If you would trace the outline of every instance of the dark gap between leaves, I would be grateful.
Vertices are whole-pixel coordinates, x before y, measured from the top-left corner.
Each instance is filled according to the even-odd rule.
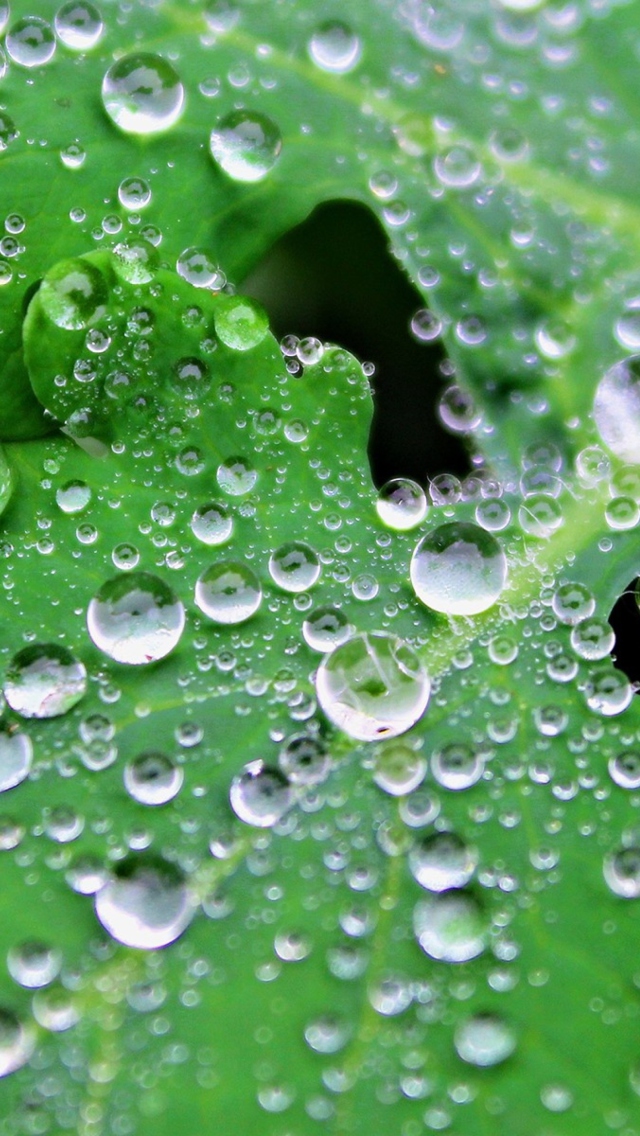
[[[372,362],[376,369],[373,379],[374,415],[369,447],[372,476],[378,487],[392,477],[409,477],[424,485],[435,475],[447,471],[463,477],[472,469],[462,441],[442,428],[435,409],[445,384],[438,368],[446,356],[440,343],[418,343],[408,330],[413,314],[426,305],[390,252],[384,232],[372,212],[354,201],[332,201],[317,208],[306,221],[279,239],[240,288],[266,307],[275,336],[310,336],[345,347],[363,361]]]
[[[640,652],[638,648],[640,643],[640,609],[636,598],[639,579],[634,579],[616,602],[609,616],[609,622],[615,633],[616,641],[611,653],[615,666],[623,672],[632,683],[640,683]]]

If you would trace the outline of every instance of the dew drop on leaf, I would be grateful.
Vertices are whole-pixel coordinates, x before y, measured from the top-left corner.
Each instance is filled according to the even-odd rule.
[[[23,1025],[11,1011],[1,1008],[0,1013],[0,1077],[5,1076],[23,1067],[31,1056],[35,1047],[35,1035],[34,1031]]]
[[[95,912],[100,923],[113,938],[124,945],[146,950],[154,950],[168,945],[182,934],[193,918],[194,906],[183,874],[177,866],[157,857],[144,854],[138,857],[131,856],[119,864],[109,882],[95,895]]]
[[[99,10],[87,0],[71,0],[63,5],[56,14],[54,24],[56,34],[59,40],[70,50],[82,52],[90,50],[99,42],[104,30],[104,24]]]
[[[422,715],[427,707],[430,691],[430,681],[426,671],[413,649],[400,639],[383,631],[355,635],[324,658],[317,672],[316,691],[321,708],[333,723],[351,737],[364,741],[374,741],[394,737],[407,731]]]
[[[279,754],[278,763],[280,768],[291,783],[295,785],[306,786],[319,784],[327,778],[331,768],[331,760],[324,746],[320,740],[308,734],[298,734],[288,739]]]
[[[359,37],[345,24],[340,21],[327,21],[319,25],[313,33],[308,44],[308,53],[313,63],[323,71],[338,74],[344,74],[354,69],[360,59],[362,47]]]
[[[20,732],[10,732],[4,729],[0,731],[0,793],[16,786],[26,779],[31,769],[33,756],[33,749],[31,741],[27,735]]]
[[[92,496],[90,487],[85,482],[78,480],[73,480],[66,483],[56,491],[56,501],[60,509],[67,514],[73,514],[81,512],[89,505]]]
[[[40,286],[39,297],[43,310],[56,326],[69,330],[81,330],[86,328],[104,314],[108,298],[108,291],[105,279],[100,271],[88,261],[80,259],[59,261],[45,276]]]
[[[245,563],[232,561],[218,561],[205,570],[198,578],[195,588],[195,602],[199,609],[212,621],[223,624],[236,624],[246,621],[257,612],[262,601],[262,589],[259,581],[254,572]]]
[[[553,614],[563,623],[572,626],[578,625],[581,621],[593,615],[595,608],[595,600],[592,594],[586,586],[578,582],[567,582],[560,585],[553,594],[552,603]]]
[[[347,640],[352,635],[352,629],[346,616],[340,609],[330,606],[323,606],[312,611],[304,620],[302,626],[303,636],[308,646],[313,650],[326,654]]]
[[[496,538],[475,524],[464,522],[455,522],[440,525],[420,541],[415,550],[411,562],[411,580],[417,596],[426,606],[449,615],[473,615],[484,611],[495,603],[505,586],[507,575],[506,557]]]
[[[257,759],[247,764],[239,775],[232,780],[230,791],[230,801],[231,807],[238,818],[247,824],[258,827],[271,827],[279,822],[294,802],[294,795],[288,779],[280,769],[266,765],[263,761]]]
[[[377,514],[386,526],[397,531],[408,531],[415,527],[423,521],[427,513],[427,499],[424,490],[415,482],[409,479],[393,479],[381,487],[376,503]]]
[[[8,953],[7,960],[7,968],[12,978],[20,985],[29,989],[41,988],[50,984],[58,976],[62,963],[62,958],[59,951],[40,942],[30,941],[11,948]]]
[[[626,750],[609,759],[608,768],[609,774],[616,785],[627,790],[635,790],[640,788],[640,751]]]
[[[514,1031],[503,1019],[491,1014],[479,1014],[466,1018],[457,1025],[454,1036],[454,1045],[459,1057],[467,1063],[479,1067],[488,1067],[499,1064],[507,1059],[516,1049],[516,1039]]]
[[[482,953],[487,945],[487,932],[479,904],[471,894],[457,891],[446,891],[418,902],[414,909],[414,928],[420,946],[429,957],[447,962],[458,963],[469,961]]]
[[[270,574],[274,582],[285,591],[293,593],[305,592],[319,580],[321,569],[320,563],[317,553],[308,545],[302,542],[288,542],[274,551],[270,557],[268,565]]]
[[[90,601],[87,612],[87,626],[91,639],[98,648],[117,662],[135,665],[151,663],[162,658],[175,648],[183,631],[185,620],[184,607],[171,588],[156,576],[146,572],[129,572],[107,581]]]
[[[37,16],[25,16],[12,25],[6,35],[5,44],[8,55],[13,62],[26,68],[32,68],[39,67],[47,63],[52,59],[56,49],[56,40],[50,24],[45,20]]]
[[[126,133],[144,135],[154,134],[169,129],[179,118],[183,110],[185,94],[180,78],[170,63],[159,55],[143,52],[136,52],[120,58],[107,70],[102,83],[102,99],[106,112],[115,124]]]
[[[79,702],[86,692],[87,678],[85,667],[68,649],[57,644],[32,644],[18,651],[13,657],[7,669],[3,690],[8,705],[24,718],[49,718],[63,715]]]
[[[617,363],[607,371],[596,389],[593,412],[597,430],[604,445],[621,460],[634,465],[640,464],[640,355],[634,355]]]
[[[115,245],[113,252],[113,267],[118,277],[128,283],[134,285],[148,284],[152,281],[156,273],[159,261],[157,250],[151,244],[140,238],[134,240],[122,241]]]
[[[4,151],[10,143],[18,137],[18,131],[12,118],[3,111],[0,114],[0,152]]]
[[[176,265],[177,272],[189,283],[195,287],[218,291],[223,288],[226,282],[226,277],[220,268],[213,260],[207,251],[198,247],[189,247],[182,252],[178,258]]]
[[[249,460],[243,457],[230,457],[219,466],[216,473],[217,481],[220,489],[232,496],[241,496],[251,491],[257,482],[258,474]]]
[[[640,297],[636,296],[625,303],[625,310],[614,325],[614,334],[621,346],[627,350],[637,352],[640,347]]]
[[[456,834],[451,832],[440,832],[425,837],[412,847],[409,853],[409,866],[413,876],[422,887],[433,892],[440,892],[463,887],[470,881],[478,862],[477,850],[469,846]]]
[[[233,519],[226,506],[217,502],[211,502],[199,507],[193,514],[190,521],[190,526],[194,536],[204,544],[210,546],[221,544],[230,539],[233,531]]]
[[[173,799],[181,789],[184,778],[183,769],[162,753],[152,751],[141,754],[126,765],[124,772],[124,786],[132,798],[140,804],[154,806],[162,805]]]
[[[268,331],[268,318],[264,310],[256,301],[240,296],[223,296],[215,309],[214,319],[215,329],[219,338],[225,345],[233,350],[244,351],[253,349],[264,339]]]
[[[439,750],[435,751],[431,758],[431,771],[436,781],[444,788],[456,791],[465,790],[475,784],[481,777],[484,770],[484,761],[481,753],[463,743],[452,743]]]
[[[400,743],[393,743],[382,747],[378,750],[372,776],[375,783],[385,792],[393,796],[404,796],[412,792],[421,784],[427,772],[427,761],[421,754]]]
[[[213,158],[223,171],[234,180],[247,183],[257,182],[266,177],[274,166],[280,154],[282,146],[280,131],[273,121],[262,113],[236,109],[224,117],[210,134],[210,150]]]
[[[144,208],[150,204],[152,196],[151,188],[145,179],[137,177],[129,177],[122,180],[118,188],[118,198],[122,206],[129,211],[138,211]]]
[[[607,621],[594,617],[590,617],[583,620],[572,629],[571,636],[571,644],[574,650],[581,658],[591,661],[601,660],[610,654],[615,642],[615,633]]]

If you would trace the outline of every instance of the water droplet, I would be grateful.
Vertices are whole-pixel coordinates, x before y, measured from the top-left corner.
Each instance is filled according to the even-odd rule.
[[[441,892],[464,887],[470,880],[477,866],[478,856],[476,849],[466,845],[455,833],[440,832],[425,837],[409,851],[409,867],[416,881],[424,888],[434,892]]]
[[[17,138],[19,133],[12,118],[3,111],[0,114],[0,152],[4,151],[11,142]]]
[[[624,789],[633,790],[640,788],[640,752],[636,751],[626,750],[609,760],[608,769],[610,775],[615,784]]]
[[[484,762],[481,754],[465,744],[452,743],[433,753],[431,760],[431,770],[436,781],[445,788],[456,791],[464,790],[470,787],[480,779],[484,770]]]
[[[263,308],[254,300],[235,295],[221,297],[215,310],[214,316],[215,330],[220,340],[231,349],[241,351],[251,350],[263,341],[268,331],[268,318]]]
[[[241,496],[251,491],[257,482],[258,474],[250,462],[245,457],[230,457],[219,466],[216,473],[217,481],[220,489],[232,496]]]
[[[320,740],[308,734],[300,734],[289,738],[280,753],[278,760],[280,768],[291,783],[297,785],[306,786],[318,784],[325,780],[331,770],[331,760],[324,746]]]
[[[114,547],[112,554],[112,560],[115,567],[125,571],[135,568],[139,562],[140,558],[140,553],[136,547],[127,543],[122,543]]]
[[[182,873],[176,866],[156,857],[140,856],[127,858],[118,865],[111,879],[97,894],[95,900],[95,912],[100,923],[113,938],[124,945],[140,949],[153,950],[163,947],[174,941],[182,934],[193,918],[194,906]]]
[[[32,1000],[32,1010],[35,1021],[44,1029],[54,1032],[63,1032],[75,1026],[80,1021],[80,1012],[78,1006],[74,1004],[68,991],[62,987],[55,987],[50,990],[37,991]]]
[[[362,741],[373,741],[396,736],[405,732],[422,716],[428,704],[430,689],[430,680],[418,657],[409,645],[402,640],[382,631],[355,635],[324,658],[317,672],[316,687],[319,704],[333,723],[350,736]]]
[[[3,689],[7,703],[17,713],[26,718],[49,718],[63,715],[79,702],[85,693],[87,684],[87,677],[85,668],[68,649],[57,644],[33,644],[22,649],[15,655],[8,666]]]
[[[60,261],[46,274],[40,286],[39,297],[43,310],[56,326],[69,330],[84,330],[104,314],[108,298],[108,292],[106,282],[100,271],[90,262],[80,259]]]
[[[33,754],[33,749],[31,741],[27,734],[5,729],[0,730],[0,793],[16,786],[26,779],[31,769]]]
[[[268,766],[262,760],[256,760],[245,765],[242,773],[233,779],[230,790],[230,804],[237,817],[249,825],[260,827],[270,827],[278,823],[294,802],[294,795],[288,780],[284,773],[277,768]]]
[[[326,654],[350,638],[352,632],[352,628],[343,612],[329,605],[313,610],[303,621],[302,630],[305,641],[311,649]]]
[[[484,921],[480,907],[472,894],[457,891],[440,893],[418,902],[414,909],[414,928],[419,944],[429,957],[447,962],[459,963],[468,961],[480,955],[486,947],[487,935]]]
[[[218,291],[223,288],[226,282],[226,277],[220,268],[214,262],[207,251],[198,247],[189,247],[180,254],[176,264],[177,271],[186,281],[195,287],[208,289],[212,291]]]
[[[551,1112],[558,1113],[567,1111],[573,1103],[573,1095],[567,1087],[557,1084],[551,1084],[545,1086],[541,1089],[540,1096],[542,1104]]]
[[[640,847],[632,846],[618,850],[607,855],[604,860],[603,869],[604,878],[608,886],[613,893],[624,898],[640,898]]]
[[[342,1050],[349,1040],[352,1032],[351,1027],[346,1020],[331,1015],[324,1015],[305,1026],[304,1034],[305,1040],[314,1052],[325,1054],[332,1054]]]
[[[195,603],[206,616],[215,622],[225,624],[234,624],[244,622],[256,613],[262,601],[262,590],[259,580],[251,569],[243,562],[219,561],[204,571],[197,580],[195,590]]]
[[[415,339],[421,342],[429,342],[437,338],[441,334],[443,327],[442,321],[429,309],[423,308],[417,311],[413,316],[410,323],[410,330]]]
[[[593,412],[596,426],[602,442],[620,459],[634,465],[640,464],[640,355],[633,355],[610,368],[601,380],[596,390]]]
[[[102,99],[106,112],[115,124],[126,133],[146,135],[167,130],[180,118],[184,104],[184,88],[176,72],[170,63],[158,55],[142,52],[138,52],[121,57],[107,71],[102,82]]]
[[[552,609],[554,614],[562,623],[573,626],[592,615],[595,609],[595,600],[592,594],[586,586],[580,583],[567,582],[557,588],[552,599]]]
[[[158,268],[159,260],[157,249],[147,241],[137,237],[137,240],[121,241],[113,248],[113,267],[118,277],[122,280],[133,285],[147,284],[152,281]]]
[[[226,506],[216,502],[212,502],[198,508],[191,517],[190,526],[196,538],[206,545],[211,546],[220,544],[230,539],[233,531],[233,520]]]
[[[321,570],[320,563],[317,555],[311,547],[301,542],[288,542],[272,553],[268,565],[270,574],[275,583],[285,591],[295,593],[307,591],[319,580]]]
[[[189,401],[198,399],[205,395],[210,385],[211,379],[209,368],[204,361],[196,357],[185,357],[178,360],[174,365],[171,371],[171,381],[174,388],[182,397]]]
[[[140,755],[126,765],[124,772],[124,784],[131,797],[140,804],[153,806],[165,804],[176,796],[182,787],[184,776],[183,769],[166,756],[157,752],[148,752]]]
[[[633,696],[633,688],[624,674],[612,668],[604,668],[591,673],[585,687],[587,704],[592,711],[607,716],[613,716],[622,713],[631,703]]]
[[[311,953],[311,943],[308,937],[302,933],[295,931],[288,931],[286,932],[278,932],[275,938],[274,945],[275,953],[282,961],[293,962],[301,961]]]
[[[70,887],[79,894],[87,895],[94,894],[108,882],[109,874],[107,869],[96,857],[84,855],[77,858],[65,874],[65,878]]]
[[[78,513],[84,510],[90,502],[92,494],[90,487],[80,480],[73,480],[66,483],[56,491],[56,501],[61,510],[65,513],[70,514]]]
[[[376,504],[376,509],[379,517],[387,526],[397,531],[407,531],[415,527],[423,521],[427,513],[427,499],[424,490],[415,482],[409,479],[393,479],[385,484],[379,492]]]
[[[514,1031],[503,1019],[491,1014],[478,1014],[465,1019],[457,1026],[454,1036],[454,1045],[459,1057],[469,1064],[480,1067],[489,1067],[503,1062],[514,1052],[516,1045],[516,1037]]]
[[[605,518],[610,528],[616,531],[623,531],[636,527],[640,518],[640,506],[632,497],[614,497],[607,505],[605,509]]]
[[[498,541],[489,533],[475,524],[464,522],[454,522],[439,526],[420,541],[413,554],[410,569],[412,583],[418,597],[426,606],[449,615],[473,615],[484,611],[495,603],[505,586],[507,574],[506,558]]]
[[[419,753],[402,744],[393,743],[380,748],[377,753],[375,767],[373,771],[373,780],[382,790],[393,796],[403,796],[410,793],[420,785],[427,773],[427,763],[425,758]]]
[[[118,188],[118,197],[120,202],[125,209],[136,212],[148,206],[151,201],[152,193],[151,188],[147,181],[138,177],[129,177],[122,180]]]
[[[24,1066],[31,1056],[35,1047],[35,1034],[33,1030],[23,1025],[11,1011],[4,1009],[0,1009],[0,1077],[4,1077]]]
[[[585,619],[572,629],[571,636],[571,644],[576,653],[582,658],[592,661],[598,661],[610,654],[615,642],[615,634],[609,623],[596,617],[591,617]]]
[[[62,957],[60,951],[39,942],[29,941],[10,949],[7,956],[7,968],[12,978],[20,985],[30,990],[47,986],[58,976],[62,963]]]
[[[314,337],[305,337],[297,342],[295,353],[299,362],[308,367],[317,365],[321,360],[324,354],[324,344],[318,339]]]
[[[462,145],[456,145],[436,157],[434,161],[434,171],[438,179],[444,186],[452,188],[467,188],[475,183],[480,177],[482,170],[481,165],[476,156],[469,147]]]
[[[563,517],[561,508],[558,502],[545,495],[533,495],[526,498],[525,502],[520,507],[518,513],[518,520],[523,531],[534,537],[545,539],[551,536],[563,523]]]
[[[129,572],[106,581],[90,602],[87,613],[87,625],[90,637],[97,647],[117,662],[138,665],[154,662],[166,656],[177,644],[183,631],[185,620],[184,607],[170,587],[157,577],[147,572]]]
[[[511,520],[511,511],[508,505],[504,500],[497,498],[492,498],[480,502],[477,506],[475,512],[475,518],[478,524],[484,529],[490,532],[496,532],[501,531],[508,526]]]
[[[622,347],[630,351],[637,351],[640,346],[640,297],[636,296],[626,302],[624,312],[615,323],[614,332],[616,338]]]
[[[345,74],[354,69],[360,58],[362,49],[360,40],[347,25],[339,21],[325,21],[315,30],[308,44],[308,51],[312,62],[322,70],[337,74]]]
[[[247,183],[259,181],[266,177],[274,166],[280,154],[282,145],[280,132],[273,121],[261,113],[236,109],[224,117],[210,135],[210,148],[212,156],[223,171],[234,180]]]
[[[6,36],[5,44],[7,52],[13,62],[26,68],[32,68],[41,66],[47,63],[52,59],[56,49],[56,41],[52,28],[48,22],[37,16],[26,16],[12,25]]]
[[[68,48],[75,51],[87,51],[93,48],[98,42],[104,30],[104,25],[100,12],[90,3],[85,0],[71,0],[59,9],[55,17],[54,25],[56,34],[61,42]]]

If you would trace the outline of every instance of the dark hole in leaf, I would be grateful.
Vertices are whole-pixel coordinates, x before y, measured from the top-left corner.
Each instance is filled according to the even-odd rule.
[[[280,239],[242,285],[242,290],[260,300],[268,311],[273,332],[279,337],[291,333],[340,344],[364,361],[375,363],[376,372],[372,379],[375,408],[369,451],[373,479],[378,486],[393,477],[407,476],[423,484],[438,473],[451,472],[461,477],[470,472],[470,463],[462,441],[444,431],[435,410],[445,384],[440,369],[447,356],[439,342],[419,343],[408,329],[414,313],[426,306],[389,250],[385,234],[371,211],[356,202],[334,201],[317,208],[306,221]]]
[[[609,622],[615,633],[616,639],[612,654],[615,666],[624,672],[631,682],[640,682],[640,610],[636,597],[639,580],[635,579],[628,586],[615,604],[609,616]]]

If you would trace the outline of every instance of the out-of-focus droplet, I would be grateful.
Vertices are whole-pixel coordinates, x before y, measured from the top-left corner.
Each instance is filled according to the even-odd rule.
[[[16,652],[7,669],[3,689],[6,700],[11,709],[25,718],[49,718],[63,715],[79,702],[86,692],[87,676],[85,667],[68,649],[58,644],[32,644]]]

